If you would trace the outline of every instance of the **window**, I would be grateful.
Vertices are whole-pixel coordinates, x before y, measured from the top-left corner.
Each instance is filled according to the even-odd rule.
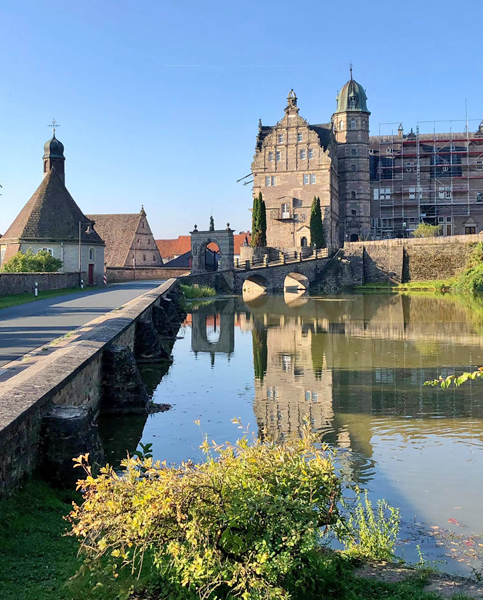
[[[409,223],[415,223],[416,221],[415,217],[410,217],[409,219]]]
[[[354,172],[358,171],[357,170],[357,165],[355,164],[351,164],[351,170]]]
[[[469,235],[476,234],[476,227],[474,226],[465,226],[465,235]]]
[[[414,187],[410,188],[409,189],[409,199],[415,199],[416,197],[416,188]]]
[[[373,190],[373,196],[374,200],[379,200],[379,189],[377,188]]]
[[[90,248],[89,251],[89,260],[94,260],[94,248]]]
[[[317,402],[318,400],[318,393],[316,392],[312,392],[312,400],[313,402]]]
[[[305,399],[306,401],[310,401],[311,399],[311,392],[309,391],[305,391]]]
[[[351,148],[351,156],[357,156],[357,148]]]
[[[303,140],[303,134],[301,133],[297,133],[297,140],[298,142],[302,142]]]
[[[150,237],[149,239],[148,237],[148,245],[150,245],[151,241]]]
[[[316,176],[315,174],[311,174],[310,177],[310,182],[311,184],[315,184],[316,182]]]
[[[313,158],[313,149],[309,149],[308,152],[308,158],[311,159]]]
[[[289,219],[290,217],[290,208],[288,203],[283,203],[281,209],[281,218],[284,219]]]
[[[476,202],[483,202],[483,192],[479,191],[477,192],[476,193]]]
[[[350,128],[352,129],[356,129],[356,120],[354,119],[353,118],[350,122]]]
[[[447,199],[451,199],[452,195],[452,192],[450,188],[447,188],[446,191],[445,195]]]
[[[6,250],[6,248],[2,248],[0,254],[0,264],[4,261]]]
[[[306,150],[300,150],[300,159],[302,160],[306,159]]]
[[[352,190],[350,193],[351,199],[356,199],[356,192]]]
[[[303,183],[304,185],[309,184],[309,176],[308,174],[304,174],[303,177]]]
[[[477,160],[477,167],[476,165],[477,170],[482,170],[483,168],[483,161],[479,160],[478,162]]]
[[[156,257],[157,256],[153,255],[153,261],[156,261]]]
[[[444,223],[444,218],[443,216],[439,216],[438,219],[438,223]]]
[[[354,217],[357,213],[355,209],[351,209],[351,213]]]
[[[277,162],[281,160],[281,151],[276,151],[276,160]]]
[[[273,176],[271,178],[271,186],[276,186],[276,178],[277,177]]]
[[[144,228],[145,228],[145,224],[143,220],[141,223],[141,227]]]
[[[146,259],[146,254],[143,254],[143,260],[145,263]]]
[[[380,199],[381,200],[387,200],[391,199],[391,188],[381,188],[379,189],[374,189],[374,199],[376,200]]]
[[[366,121],[364,118],[362,121],[362,128],[365,128],[366,126]]]
[[[340,120],[339,125],[339,130],[343,131],[342,130],[344,129],[343,125],[344,125],[342,120]]]
[[[278,143],[283,143],[284,139],[284,138],[283,134],[278,134]]]
[[[53,250],[50,248],[45,247],[40,249],[41,251],[45,251],[51,256],[53,256]]]
[[[273,162],[273,152],[270,151],[268,154],[268,160],[269,162]]]
[[[452,219],[451,215],[450,217],[449,215],[447,218],[446,216],[446,221],[447,223],[451,223]]]
[[[276,177],[274,176],[266,176],[265,179],[265,186],[269,187],[270,186],[275,186],[276,184]]]
[[[270,186],[271,178],[270,176],[266,176],[265,179],[265,186]]]

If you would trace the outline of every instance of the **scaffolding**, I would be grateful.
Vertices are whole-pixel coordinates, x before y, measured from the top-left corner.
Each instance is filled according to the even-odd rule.
[[[373,219],[373,235],[377,238],[404,237],[410,234],[420,221],[441,226],[443,235],[450,235],[454,233],[455,217],[460,223],[466,220],[469,224],[467,234],[472,232],[471,217],[475,214],[483,216],[483,127],[481,119],[443,121],[419,121],[415,131],[405,134],[400,123],[380,123],[378,136],[370,138],[371,167],[371,190],[372,200],[379,200],[380,216]]]

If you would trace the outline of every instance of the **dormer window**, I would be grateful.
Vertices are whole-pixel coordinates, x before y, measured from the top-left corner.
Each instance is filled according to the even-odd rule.
[[[352,109],[356,109],[357,96],[351,96],[349,99],[349,108]]]

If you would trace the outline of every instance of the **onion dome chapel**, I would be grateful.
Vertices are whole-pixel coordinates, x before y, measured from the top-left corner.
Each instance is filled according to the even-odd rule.
[[[64,145],[56,138],[54,129],[53,137],[44,145],[43,166],[43,180],[37,189],[0,240],[0,265],[8,260],[20,251],[25,252],[30,248],[34,254],[43,249],[63,262],[60,272],[83,272],[87,284],[99,284],[103,283],[104,267],[104,242],[95,229],[95,222],[87,217],[78,206],[65,186],[65,166]]]

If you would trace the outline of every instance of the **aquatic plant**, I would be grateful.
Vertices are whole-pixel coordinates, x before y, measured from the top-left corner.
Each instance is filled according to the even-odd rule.
[[[194,299],[208,297],[212,297],[216,295],[216,290],[211,287],[206,285],[192,284],[180,284],[180,288],[184,295],[186,299]]]

